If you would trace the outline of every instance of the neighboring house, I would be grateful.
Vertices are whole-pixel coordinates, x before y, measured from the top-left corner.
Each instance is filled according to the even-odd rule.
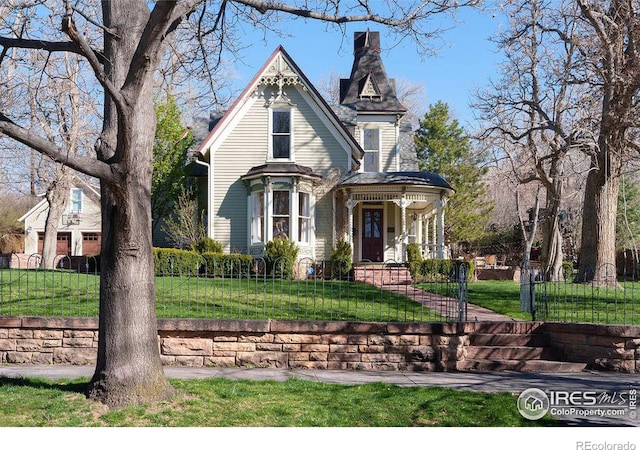
[[[61,217],[58,224],[57,245],[56,254],[72,256],[99,255],[101,244],[101,221],[100,194],[98,189],[93,187],[78,178],[69,191],[69,201],[65,212]],[[49,208],[47,199],[42,200],[21,217],[19,221],[24,222],[25,238],[25,251],[26,255],[35,254],[41,254],[44,238],[45,225]]]
[[[406,261],[406,244],[413,242],[422,244],[425,257],[443,257],[445,253],[444,230],[444,205],[454,189],[439,175],[418,171],[411,126],[403,117],[407,111],[397,98],[394,80],[388,78],[380,56],[379,32],[355,32],[354,41],[354,61],[350,77],[340,81],[340,104],[332,107],[325,101],[282,46],[277,48],[227,112],[209,124],[210,130],[195,152],[201,170],[200,187],[206,194],[208,236],[220,242],[227,251],[261,255],[267,242],[275,238],[289,238],[300,247],[299,258],[329,259],[333,245],[342,239],[352,245],[353,261]]]

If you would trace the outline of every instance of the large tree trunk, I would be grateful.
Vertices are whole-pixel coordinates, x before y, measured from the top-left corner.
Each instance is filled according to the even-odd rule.
[[[56,173],[56,178],[51,185],[46,194],[46,198],[49,207],[45,225],[45,231],[42,252],[42,260],[40,266],[44,269],[53,269],[55,266],[55,261],[57,254],[57,242],[58,226],[62,215],[68,204],[71,184],[71,178],[70,171],[61,168],[57,168]]]
[[[174,392],[164,375],[159,353],[155,301],[155,288],[151,225],[151,199],[152,150],[155,127],[151,76],[148,76],[139,92],[125,92],[126,110],[118,109],[108,97],[105,101],[104,127],[97,156],[103,161],[118,159],[118,180],[115,184],[102,182],[102,236],[100,310],[98,355],[95,372],[87,391],[87,396],[111,407],[119,407],[168,399]],[[102,3],[105,24],[107,28],[116,30],[117,38],[105,37],[105,55],[111,63],[106,72],[115,86],[122,86],[149,13],[144,3],[111,1]]]
[[[611,286],[617,286],[615,252],[615,230],[617,210],[617,200],[619,189],[619,173],[621,162],[614,145],[610,149],[608,139],[600,139],[600,150],[597,155],[592,158],[592,167],[587,178],[584,201],[582,229],[582,245],[578,272],[575,281],[580,282],[594,282],[600,285]]]

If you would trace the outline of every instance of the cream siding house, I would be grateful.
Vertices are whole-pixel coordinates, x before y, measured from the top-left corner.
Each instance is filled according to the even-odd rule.
[[[76,256],[100,254],[101,238],[101,220],[100,195],[97,189],[79,180],[69,191],[69,200],[65,211],[62,215],[58,224],[57,244],[56,255]],[[25,243],[25,251],[26,255],[41,254],[46,220],[49,209],[47,199],[43,199],[21,217],[19,221],[24,223]]]
[[[403,119],[407,109],[396,98],[394,81],[388,79],[380,57],[379,33],[366,31],[354,34],[354,62],[350,78],[340,81],[340,105],[329,106],[282,46],[276,49],[228,111],[212,124],[195,153],[198,165],[203,169],[202,192],[206,192],[207,234],[221,243],[226,251],[262,255],[266,242],[278,238],[286,238],[296,242],[300,249],[299,258],[329,259],[333,245],[342,240],[351,243],[354,261],[404,261],[408,242],[419,242],[426,256],[444,256],[444,207],[453,190],[441,176],[418,172],[411,128]]]

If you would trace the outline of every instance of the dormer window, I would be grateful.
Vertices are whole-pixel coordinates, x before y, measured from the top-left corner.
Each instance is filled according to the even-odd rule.
[[[380,97],[380,92],[374,78],[372,74],[369,74],[365,79],[361,87],[359,94],[360,98],[379,99]]]
[[[291,109],[271,109],[271,153],[272,159],[279,159],[292,160],[292,130]]]

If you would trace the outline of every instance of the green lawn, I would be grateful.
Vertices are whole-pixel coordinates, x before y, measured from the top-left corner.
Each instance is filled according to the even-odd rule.
[[[568,282],[535,283],[537,320],[623,324],[640,324],[640,282],[620,282],[620,289],[601,288],[588,284],[580,284]],[[520,311],[520,284],[512,281],[501,281],[488,280],[468,283],[468,302],[517,319],[532,320],[530,313]],[[425,289],[432,290],[432,285],[421,285]]]
[[[117,411],[108,411],[103,405],[86,400],[82,393],[87,380],[58,381],[0,378],[0,427],[307,427],[438,427],[442,426],[477,427],[559,426],[559,422],[548,416],[541,420],[531,422],[521,417],[516,408],[516,396],[507,393],[490,394],[439,388],[402,387],[378,383],[354,386],[322,383],[292,379],[285,382],[262,381],[236,381],[220,378],[193,380],[169,380],[178,389],[178,395],[170,401],[141,407],[133,407]]]
[[[318,280],[296,281],[265,278],[202,278],[173,276],[156,278],[157,316],[163,318],[215,318],[317,320],[390,321],[443,321],[443,317],[406,297],[385,291],[367,284],[336,280]],[[99,276],[62,271],[13,270],[0,270],[0,315],[57,316],[70,316],[93,317],[98,315]]]

